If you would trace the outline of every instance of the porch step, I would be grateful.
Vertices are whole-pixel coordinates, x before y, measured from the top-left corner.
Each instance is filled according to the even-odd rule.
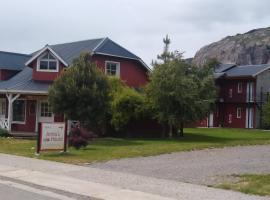
[[[14,138],[19,139],[36,139],[37,137],[37,133],[29,132],[11,132],[11,134]]]

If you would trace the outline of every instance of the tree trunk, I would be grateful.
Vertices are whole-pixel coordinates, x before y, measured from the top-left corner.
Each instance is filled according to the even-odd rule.
[[[161,138],[165,138],[166,136],[167,131],[166,133],[167,129],[166,124],[163,123],[162,125],[162,129]]]
[[[180,124],[180,137],[184,137],[184,129],[183,131],[184,127],[184,123],[182,121]]]

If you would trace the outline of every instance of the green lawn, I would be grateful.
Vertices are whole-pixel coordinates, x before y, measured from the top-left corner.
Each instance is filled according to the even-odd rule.
[[[243,192],[243,193],[259,195],[266,196],[270,196],[270,174],[266,175],[237,175],[235,176],[240,180],[234,183],[225,183],[221,185],[217,186],[218,187],[224,189],[228,189]]]
[[[97,139],[90,144],[87,148],[80,150],[76,150],[72,148],[69,148],[69,153],[65,154],[59,154],[58,152],[42,153],[39,158],[44,159],[77,164],[85,163],[130,157],[156,155],[166,153],[207,148],[217,148],[226,146],[245,145],[270,144],[270,132],[258,130],[232,129],[227,129],[215,128],[211,129],[201,128],[192,128],[188,129],[185,129],[185,137],[177,139],[164,139],[166,140],[158,139],[125,139],[107,138]],[[0,152],[31,157],[35,157],[34,153],[35,151],[36,142],[32,140],[20,140],[8,138],[0,138]]]

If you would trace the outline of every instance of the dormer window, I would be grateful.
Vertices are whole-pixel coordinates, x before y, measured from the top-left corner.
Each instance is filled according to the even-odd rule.
[[[105,63],[105,74],[112,76],[116,76],[119,77],[120,75],[120,64],[119,62],[107,61]]]
[[[58,72],[58,68],[59,64],[58,60],[49,52],[44,52],[46,53],[42,54],[38,60],[37,69],[37,71],[50,72]]]

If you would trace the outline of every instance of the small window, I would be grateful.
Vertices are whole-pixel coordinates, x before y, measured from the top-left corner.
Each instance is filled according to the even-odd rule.
[[[240,119],[241,117],[242,112],[242,108],[240,107],[238,107],[237,110],[237,118]]]
[[[25,122],[26,114],[25,116],[26,110],[26,101],[21,99],[18,99],[13,102],[13,122]]]
[[[52,111],[51,107],[48,102],[41,102],[40,107],[40,116],[43,117],[52,117]]]
[[[112,76],[120,76],[120,64],[121,63],[117,62],[106,61],[106,65],[105,68],[106,66],[105,70],[105,74]]]
[[[233,94],[233,90],[231,89],[229,89],[229,98],[232,98]]]
[[[6,99],[2,98],[0,100],[0,117],[4,117],[6,113]]]
[[[239,82],[238,85],[238,93],[242,93],[242,82]]]
[[[47,52],[41,56],[39,60],[38,58],[38,66],[37,71],[46,71],[57,72],[58,70],[58,61],[51,53]]]

